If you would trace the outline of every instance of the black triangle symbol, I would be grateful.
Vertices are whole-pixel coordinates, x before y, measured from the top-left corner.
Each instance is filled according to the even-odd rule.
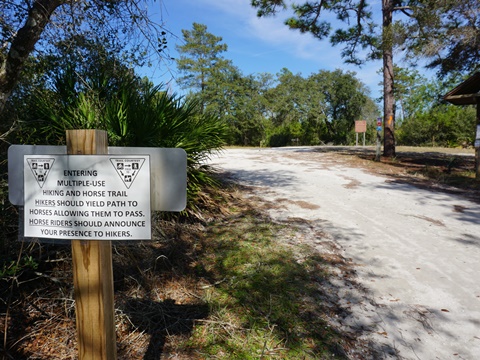
[[[27,162],[40,188],[44,188],[43,187],[46,181],[49,173],[52,168],[55,161],[55,158],[27,158]]]
[[[128,190],[133,183],[140,170],[145,162],[145,158],[109,158],[114,168]]]

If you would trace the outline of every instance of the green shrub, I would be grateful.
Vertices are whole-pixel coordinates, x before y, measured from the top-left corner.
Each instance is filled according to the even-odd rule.
[[[37,106],[41,122],[32,123],[31,131],[49,135],[49,143],[61,144],[65,137],[65,131],[69,129],[99,129],[108,131],[109,146],[144,147],[159,147],[182,148],[187,154],[188,193],[192,198],[205,184],[210,185],[214,182],[206,170],[203,162],[224,146],[227,135],[227,125],[219,119],[201,114],[199,104],[194,100],[185,101],[180,97],[162,90],[161,86],[154,86],[150,83],[140,82],[136,79],[126,79],[118,88],[117,92],[107,97],[102,97],[99,91],[92,91],[77,94],[76,99],[67,103],[60,100],[66,94],[59,94],[52,105],[52,95],[37,98]]]

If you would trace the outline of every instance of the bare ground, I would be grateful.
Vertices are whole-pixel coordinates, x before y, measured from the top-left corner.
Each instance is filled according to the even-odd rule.
[[[341,308],[331,320],[338,328],[360,341],[349,353],[350,358],[395,359],[476,359],[480,353],[480,328],[477,320],[480,316],[480,288],[475,278],[480,270],[477,260],[480,255],[480,239],[478,235],[480,227],[479,184],[473,177],[474,158],[470,153],[444,153],[436,151],[399,152],[395,159],[382,159],[381,163],[374,162],[373,148],[294,148],[244,151],[234,150],[228,151],[212,162],[237,181],[250,187],[254,194],[265,201],[263,207],[275,221],[292,224],[301,229],[300,235],[293,239],[279,239],[290,244],[294,248],[306,244],[337,262],[337,278],[328,284],[338,297],[333,302]]]

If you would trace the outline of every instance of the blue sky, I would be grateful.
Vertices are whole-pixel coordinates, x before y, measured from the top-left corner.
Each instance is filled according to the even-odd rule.
[[[276,74],[284,67],[295,73],[300,73],[305,77],[322,70],[332,70],[339,69],[357,72],[357,77],[369,88],[373,97],[379,97],[381,93],[379,84],[382,76],[376,73],[381,69],[381,61],[370,62],[360,68],[352,65],[344,64],[340,55],[341,47],[332,47],[328,40],[322,41],[315,39],[310,35],[291,30],[282,23],[287,14],[280,14],[276,17],[260,18],[256,17],[256,10],[250,6],[250,0],[165,0],[154,3],[156,21],[163,23],[177,38],[171,37],[168,44],[171,57],[176,57],[175,44],[182,44],[182,29],[192,29],[193,21],[207,26],[207,31],[222,38],[228,49],[223,55],[242,71],[244,75],[266,72]],[[162,64],[160,68],[144,69],[141,73],[147,76],[156,84],[168,82],[177,75],[175,63]],[[169,86],[177,93],[181,92],[173,81]]]

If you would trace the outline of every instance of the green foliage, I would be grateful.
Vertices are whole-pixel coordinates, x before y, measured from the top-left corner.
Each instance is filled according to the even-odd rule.
[[[27,270],[37,270],[39,263],[30,255],[26,255],[17,261],[12,260],[8,263],[4,262],[2,267],[0,270],[0,279],[12,277],[17,276],[21,272]]]
[[[317,102],[321,104],[321,93],[308,88],[309,83],[299,74],[294,74],[284,67],[277,75],[277,85],[269,90],[266,94],[268,103],[267,108],[270,119],[274,126],[278,126],[287,125],[293,122],[303,122],[308,114],[311,110],[311,106]],[[315,97],[311,102],[310,95]]]
[[[213,153],[221,149],[227,136],[227,128],[224,119],[202,113],[199,100],[182,98],[163,90],[161,86],[155,86],[146,79],[140,79],[119,59],[112,53],[102,48],[101,44],[83,43],[82,56],[91,60],[86,64],[79,62],[76,53],[65,53],[63,58],[50,57],[44,61],[52,62],[42,76],[50,80],[52,87],[34,87],[33,95],[18,96],[18,102],[28,102],[32,111],[26,115],[19,133],[23,143],[64,144],[66,129],[102,129],[108,132],[110,146],[174,147],[183,148],[187,153],[189,195],[193,196],[201,189],[203,184],[213,184],[211,178],[202,163]]]
[[[328,131],[328,139],[335,144],[344,144],[348,143],[348,135],[354,127],[355,120],[359,120],[358,116],[361,114],[367,99],[367,93],[362,83],[355,78],[355,73],[348,72],[344,73],[340,70],[329,72],[322,71],[312,77],[313,82],[321,88],[325,97],[326,107],[326,123]]]
[[[268,131],[266,144],[271,147],[280,147],[292,145],[299,145],[305,143],[304,134],[304,130],[301,123],[297,122],[293,122],[285,124],[273,128]]]
[[[367,60],[379,58],[379,50],[381,43],[381,36],[376,29],[376,25],[373,20],[370,5],[364,1],[306,1],[290,4],[292,16],[284,22],[291,29],[298,30],[303,33],[309,33],[320,40],[324,39],[330,36],[330,40],[334,45],[343,44],[342,55],[347,63],[362,64],[365,60],[358,56],[361,52]],[[251,1],[252,6],[258,9],[258,16],[264,16],[275,15],[278,11],[287,9],[287,2],[278,0]],[[332,34],[332,24],[331,19],[337,19],[339,26]]]
[[[452,79],[448,82],[444,83],[437,80],[428,81],[416,71],[412,71],[396,67],[398,81],[395,85],[395,91],[400,113],[397,132],[397,140],[399,145],[456,147],[461,146],[471,146],[474,140],[476,115],[474,107],[461,107],[443,103],[440,97],[453,87],[460,79]]]
[[[478,0],[448,0],[444,1],[426,0],[405,1],[401,0],[384,0],[381,4],[381,23],[375,23],[372,14],[374,8],[371,3],[361,0],[310,1],[288,2],[281,0],[251,0],[251,5],[258,9],[258,16],[274,15],[280,10],[289,10],[293,15],[285,21],[286,25],[303,33],[309,33],[320,40],[330,36],[330,42],[334,45],[343,45],[341,53],[345,62],[360,65],[366,61],[383,58],[384,104],[384,119],[393,118],[395,111],[395,101],[392,89],[394,85],[393,56],[396,49],[404,53],[416,64],[419,58],[432,59],[427,67],[440,69],[440,75],[444,76],[456,72],[471,73],[478,70],[480,57],[479,35],[480,33]],[[384,156],[395,156],[395,140],[393,124],[384,134]],[[329,126],[333,142],[344,143],[348,123],[335,122],[336,125],[341,125],[341,129]],[[394,14],[400,13],[400,17],[394,20]],[[338,27],[335,31],[332,27],[333,23]]]
[[[198,271],[218,281],[217,286],[206,289],[205,300],[210,306],[209,322],[199,322],[185,347],[196,348],[203,356],[224,359],[260,359],[268,357],[287,359],[322,359],[345,358],[345,353],[341,349],[340,334],[330,327],[320,314],[324,312],[323,304],[329,295],[324,293],[313,278],[320,282],[329,277],[328,268],[324,260],[309,248],[301,249],[301,263],[288,248],[274,241],[283,231],[282,226],[272,224],[251,211],[241,210],[241,216],[233,215],[229,221],[222,220],[222,226],[209,226],[208,240],[203,243],[205,255],[197,265]]]
[[[475,134],[476,112],[475,107],[461,107],[443,104],[436,106],[429,110],[422,113],[418,113],[414,116],[404,121],[397,134],[398,143],[402,145],[423,146],[441,146],[445,147],[468,146],[472,146]]]
[[[302,145],[317,145],[323,143],[345,144],[350,142],[349,137],[353,128],[354,121],[359,119],[359,114],[371,115],[377,113],[376,106],[372,100],[368,101],[368,93],[361,82],[355,78],[355,74],[338,70],[333,72],[325,71],[320,71],[305,78],[298,74],[294,75],[287,69],[283,69],[277,76],[277,85],[266,92],[265,97],[267,101],[265,113],[272,125],[268,127],[266,143],[271,146]]]
[[[429,68],[438,69],[439,74],[443,77],[456,72],[471,74],[480,69],[480,45],[478,39],[480,35],[480,24],[479,20],[480,10],[477,0],[445,0],[441,1],[429,0],[416,0],[410,8],[410,17],[406,19],[403,30],[398,32],[399,37],[404,41],[404,47],[412,59],[421,58],[427,59]]]
[[[222,38],[207,32],[207,26],[202,24],[193,23],[193,30],[182,30],[184,44],[176,47],[181,56],[176,60],[178,70],[185,75],[178,79],[179,83],[185,88],[192,88],[200,91],[204,91],[214,74],[230,64],[230,61],[224,59],[220,54],[227,50],[227,45],[222,43]]]
[[[208,96],[206,113],[225,119],[229,127],[230,137],[231,143],[237,145],[260,145],[264,138],[265,132],[266,120],[263,115],[265,108],[265,100],[262,95],[267,91],[267,85],[270,81],[270,77],[262,76],[243,76],[237,69],[233,69],[227,77],[225,73],[219,74],[205,92]]]
[[[178,47],[182,55],[176,64],[184,75],[180,83],[194,91],[190,96],[197,99],[202,105],[203,112],[225,120],[229,128],[229,143],[237,145],[265,145],[269,146],[304,145],[316,145],[326,142],[341,144],[349,143],[354,123],[367,105],[371,109],[373,101],[368,102],[368,93],[365,88],[353,73],[337,70],[333,72],[323,71],[305,78],[300,74],[293,74],[287,69],[282,69],[275,79],[270,74],[251,75],[245,76],[229,62],[223,59],[220,55],[226,48],[220,43],[221,38],[207,32],[206,26],[194,23],[192,31],[183,30],[185,45]]]
[[[201,104],[202,112],[210,116],[222,119],[228,124],[230,143],[240,145],[260,145],[263,139],[264,131],[264,124],[263,111],[264,101],[262,95],[266,90],[270,80],[270,76],[243,76],[240,71],[228,60],[224,59],[221,55],[227,48],[226,44],[221,44],[222,38],[208,32],[205,25],[194,23],[192,30],[182,30],[184,41],[184,45],[176,47],[181,55],[177,62],[177,67],[183,75],[179,80],[180,85],[195,92],[188,97],[194,98]]]
[[[479,69],[480,49],[478,40],[480,32],[478,0],[447,0],[443,1],[429,0],[400,1],[390,0],[382,2],[382,11],[392,17],[394,13],[399,15],[394,23],[375,23],[372,14],[374,10],[372,4],[362,0],[350,1],[304,1],[289,3],[278,0],[262,0],[260,1],[251,1],[252,6],[258,10],[258,16],[266,16],[273,15],[280,11],[286,10],[293,15],[284,22],[288,27],[304,33],[309,33],[321,40],[329,37],[332,45],[343,45],[342,56],[347,63],[360,64],[369,60],[381,58],[382,52],[387,49],[400,48],[416,64],[419,58],[429,59],[428,67],[439,69],[440,75],[447,75],[453,72],[471,73]],[[334,23],[332,19],[340,20]],[[382,31],[378,30],[382,25]]]
[[[66,50],[77,55],[76,64],[83,63],[93,66],[83,54],[82,43],[91,43],[100,44],[114,53],[125,62],[138,66],[151,65],[154,60],[171,59],[166,53],[167,49],[167,33],[161,23],[153,22],[145,0],[114,1],[106,1],[86,0],[82,2],[61,0],[33,0],[26,3],[22,0],[0,1],[1,20],[0,25],[0,68],[4,70],[0,72],[0,112],[3,112],[7,100],[18,83],[26,74],[22,70],[29,56],[43,57],[51,55],[55,56]]]
[[[44,121],[40,133],[49,133],[52,139],[62,139],[66,129],[93,128],[107,130],[110,146],[120,146],[163,147],[182,148],[187,152],[189,183],[189,190],[193,194],[200,190],[202,183],[209,182],[209,178],[202,168],[202,164],[212,153],[221,149],[224,144],[227,131],[224,122],[211,116],[201,114],[199,104],[193,100],[183,102],[181,98],[161,90],[161,86],[154,86],[149,83],[144,83],[139,86],[137,80],[127,80],[124,84],[120,84],[116,96],[101,99],[96,92],[82,93],[78,94],[77,100],[63,108],[48,106],[50,98],[44,99],[38,98],[38,106],[42,113]]]
[[[0,259],[4,260],[2,255],[9,257],[9,246],[12,240],[15,241],[17,237],[18,212],[13,205],[11,205],[8,199],[8,188],[6,163],[8,162],[3,159],[0,163],[1,174],[0,185],[0,227],[2,231],[0,235]]]

